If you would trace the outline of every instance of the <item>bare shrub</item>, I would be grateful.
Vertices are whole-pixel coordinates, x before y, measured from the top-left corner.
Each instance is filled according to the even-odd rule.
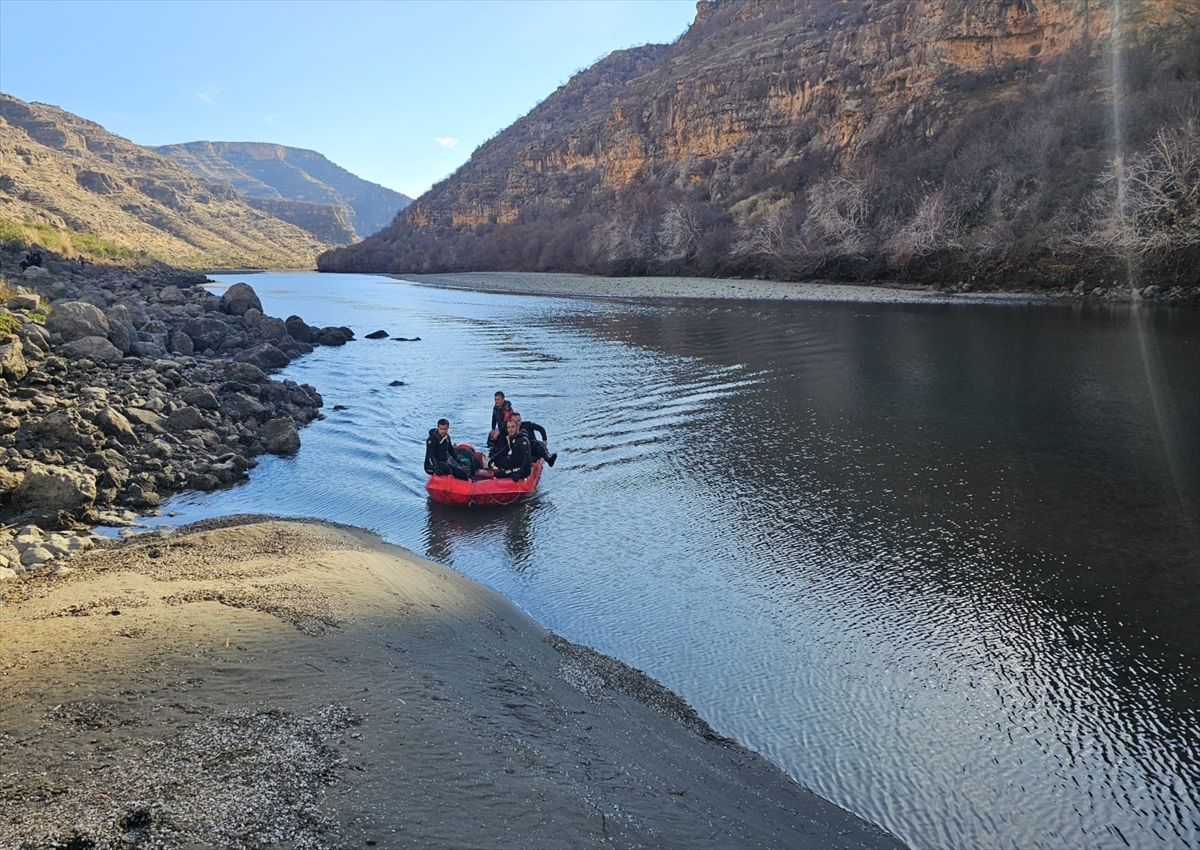
[[[808,207],[807,215],[801,230],[800,248],[803,253],[833,257],[860,258],[866,255],[871,240],[868,219],[870,209],[867,179],[838,176],[827,180],[811,188],[807,193]]]
[[[1093,224],[1087,238],[1092,244],[1120,254],[1132,253],[1142,255],[1200,244],[1200,122],[1192,115],[1175,126],[1161,128],[1152,139],[1147,150],[1114,158],[1100,178],[1100,184],[1090,199],[1089,208]]]
[[[945,188],[940,187],[921,199],[914,214],[902,228],[888,239],[884,246],[890,262],[904,263],[915,257],[923,256],[948,245],[951,241],[952,218]]]
[[[681,203],[671,204],[662,216],[657,235],[660,248],[659,258],[665,261],[689,258],[695,254],[700,236],[700,222],[695,210],[691,206]]]

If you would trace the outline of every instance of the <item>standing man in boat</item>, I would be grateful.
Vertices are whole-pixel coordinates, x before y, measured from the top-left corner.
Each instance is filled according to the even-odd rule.
[[[514,411],[510,418],[517,420],[519,430],[525,433],[530,445],[532,459],[543,458],[549,466],[553,467],[557,457],[557,453],[549,454],[548,449],[548,436],[546,430],[536,422],[523,420],[520,414]],[[540,432],[541,440],[536,439],[535,432]]]
[[[505,395],[502,391],[497,391],[494,395],[494,407],[492,412],[491,423],[487,441],[487,445],[489,449],[493,448],[497,442],[505,435],[505,424],[512,414],[512,403],[506,400]]]
[[[505,424],[506,433],[497,440],[495,446],[489,454],[488,466],[496,470],[497,477],[508,477],[515,481],[519,481],[529,476],[531,471],[532,456],[528,438],[519,428],[516,418],[510,418]]]
[[[449,421],[443,418],[438,420],[436,428],[430,429],[426,442],[426,451],[424,465],[425,473],[432,475],[452,475],[457,478],[466,479],[471,477],[470,470],[463,467],[459,462],[449,434]]]

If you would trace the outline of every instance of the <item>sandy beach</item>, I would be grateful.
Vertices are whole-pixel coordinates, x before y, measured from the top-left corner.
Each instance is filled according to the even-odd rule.
[[[321,523],[233,516],[75,556],[63,570],[3,582],[0,653],[0,847],[738,847],[899,848],[892,836],[801,788],[765,759],[714,733],[685,703],[636,670],[551,634],[498,594],[368,532]]]
[[[1050,300],[1046,295],[1033,293],[962,292],[954,293],[915,286],[883,286],[681,277],[605,277],[558,273],[474,272],[419,275],[389,275],[405,281],[444,288],[513,294],[600,298],[732,299],[890,303],[1027,303]]]

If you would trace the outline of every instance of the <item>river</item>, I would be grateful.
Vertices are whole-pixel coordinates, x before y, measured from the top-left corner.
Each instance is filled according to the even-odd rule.
[[[321,348],[281,372],[322,391],[326,418],[302,430],[303,447],[294,458],[266,458],[243,485],[214,493],[181,493],[162,506],[175,524],[238,511],[316,517],[363,526],[500,591],[550,629],[643,669],[689,701],[716,729],[765,754],[804,785],[922,848],[1197,847],[1200,832],[1200,313],[1119,305],[898,304],[711,300],[599,300],[476,293],[370,276],[262,274],[219,279],[250,282],[270,315],[352,327],[360,339],[340,348]],[[545,426],[560,461],[544,473],[535,499],[509,509],[448,509],[427,501],[421,465],[425,433],[444,415],[456,439],[482,443],[496,389],[504,389],[522,415]],[[377,328],[414,341],[362,339]]]

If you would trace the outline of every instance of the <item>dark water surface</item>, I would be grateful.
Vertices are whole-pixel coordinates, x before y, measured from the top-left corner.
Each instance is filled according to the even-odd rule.
[[[608,302],[448,291],[368,276],[270,274],[246,277],[271,315],[353,327],[360,340],[305,357],[282,374],[321,390],[327,418],[302,430],[303,447],[295,459],[265,459],[247,484],[215,494],[183,494],[166,505],[180,523],[233,511],[315,516],[363,526],[503,592],[548,628],[640,667],[686,698],[716,729],[766,754],[803,784],[920,847],[1197,847],[1200,838],[1200,314],[1173,310],[1094,306],[921,305],[714,301]],[[471,512],[428,503],[421,466],[424,434],[444,414],[455,438],[483,442],[495,389],[504,389],[524,415],[546,426],[560,458],[533,500],[513,508]],[[376,328],[420,342],[361,340]]]

